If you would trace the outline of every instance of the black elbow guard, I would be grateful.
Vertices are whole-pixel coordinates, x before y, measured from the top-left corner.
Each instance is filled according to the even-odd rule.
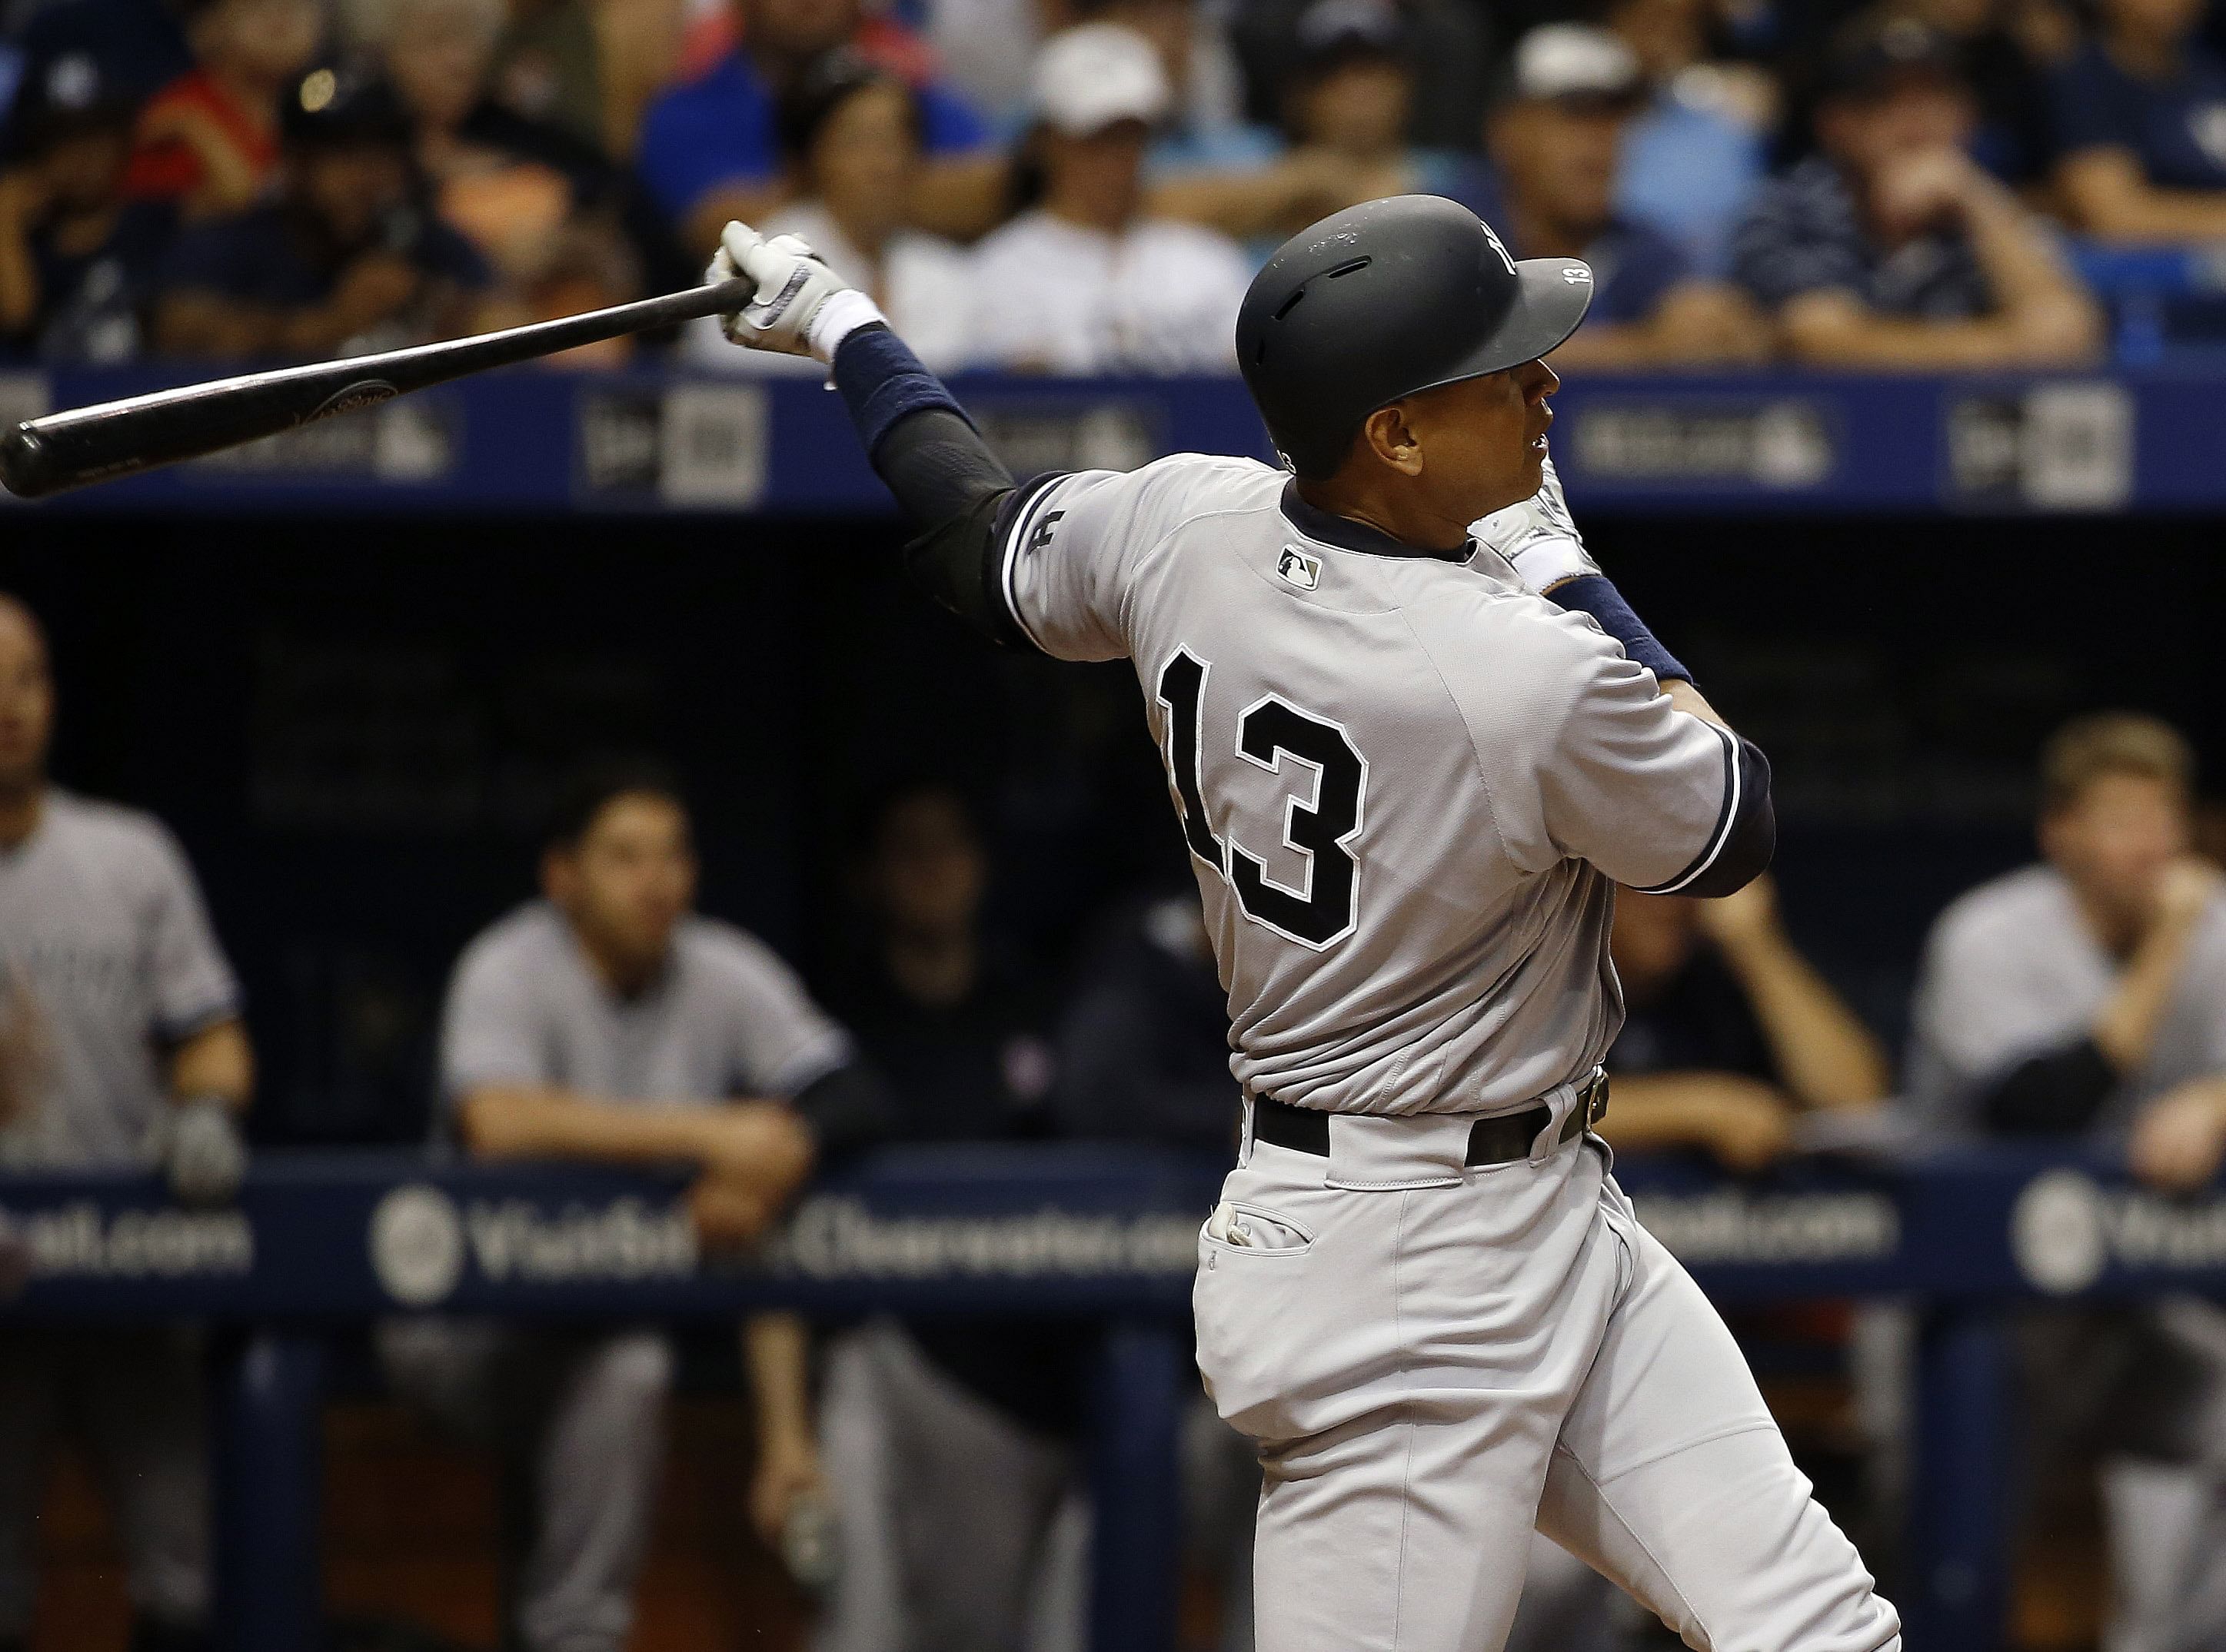
[[[901,554],[908,575],[941,607],[1001,646],[1024,647],[1027,643],[1013,618],[1002,594],[997,548],[1004,508],[1014,493],[1009,488],[978,500],[970,509],[906,543]]]
[[[1776,827],[1770,765],[1759,748],[1742,737],[1736,737],[1734,785],[1728,790],[1725,805],[1729,816],[1720,829],[1716,853],[1705,867],[1676,886],[1678,893],[1701,898],[1719,898],[1736,893],[1767,869],[1774,855]]]

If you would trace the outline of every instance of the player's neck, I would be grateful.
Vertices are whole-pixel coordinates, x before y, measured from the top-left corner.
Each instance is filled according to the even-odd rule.
[[[13,850],[27,842],[37,829],[41,817],[46,789],[43,781],[35,780],[22,787],[0,789],[0,849]]]
[[[1383,486],[1376,479],[1338,477],[1320,480],[1298,480],[1295,486],[1301,499],[1316,509],[1371,528],[1418,553],[1441,554],[1466,542],[1468,522],[1447,518],[1425,500],[1413,497],[1413,490]]]

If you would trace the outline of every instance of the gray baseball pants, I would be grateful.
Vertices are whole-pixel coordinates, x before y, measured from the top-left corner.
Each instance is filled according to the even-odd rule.
[[[875,1321],[837,1338],[830,1350],[821,1407],[823,1454],[840,1522],[843,1568],[814,1641],[816,1652],[1072,1652],[1081,1646],[1088,1523],[1072,1448],[1020,1424],[939,1369],[895,1322]]]
[[[51,1448],[60,1433],[70,1432],[89,1448],[124,1548],[132,1607],[145,1621],[188,1632],[206,1626],[209,1611],[210,1489],[206,1445],[205,1395],[198,1336],[190,1330],[17,1327],[0,1338],[0,1638],[22,1637],[29,1623],[35,1584],[30,1550]]]
[[[649,1538],[665,1446],[664,1409],[673,1379],[673,1354],[665,1337],[652,1331],[524,1330],[475,1321],[424,1319],[388,1322],[379,1329],[379,1350],[391,1383],[467,1441],[497,1452],[503,1466],[512,1643],[533,1652],[623,1652],[633,1623],[635,1589]]]
[[[1201,1240],[1195,1297],[1200,1367],[1224,1417],[1260,1442],[1265,1475],[1255,1557],[1259,1652],[1501,1652],[1514,1616],[1534,1526],[1632,1594],[1699,1652],[1899,1652],[1899,1620],[1796,1468],[1727,1329],[1681,1267],[1638,1224],[1593,1140],[1557,1147],[1558,1117],[1539,1134],[1528,1160],[1464,1169],[1467,1117],[1333,1117],[1327,1158],[1250,1141]]]

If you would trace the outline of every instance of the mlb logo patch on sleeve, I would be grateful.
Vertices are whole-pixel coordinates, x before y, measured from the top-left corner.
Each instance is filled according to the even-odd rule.
[[[1281,553],[1277,572],[1282,578],[1301,589],[1310,591],[1317,588],[1322,569],[1320,560],[1293,546],[1286,546]]]

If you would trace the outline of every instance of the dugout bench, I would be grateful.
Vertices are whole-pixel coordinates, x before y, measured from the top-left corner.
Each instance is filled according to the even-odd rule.
[[[548,1319],[726,1319],[769,1306],[813,1314],[1026,1312],[1091,1317],[1101,1324],[1090,1457],[1096,1497],[1092,1633],[1097,1652],[1148,1652],[1172,1642],[1179,1520],[1176,1452],[1196,1232],[1222,1169],[1180,1154],[1089,1147],[894,1151],[815,1187],[764,1259],[747,1265],[698,1258],[672,1179],[566,1170],[455,1165],[381,1153],[264,1153],[237,1210],[191,1213],[168,1205],[152,1179],[110,1175],[0,1177],[0,1321],[206,1318],[234,1329],[218,1393],[218,1621],[227,1652],[305,1652],[318,1637],[320,1418],[328,1336],[340,1326],[393,1314],[434,1312]],[[2104,1159],[1990,1147],[1937,1151],[1879,1164],[1818,1156],[1760,1180],[1731,1182],[1687,1162],[1627,1160],[1619,1171],[1647,1223],[1725,1305],[1837,1297],[1904,1299],[1920,1311],[1908,1576],[1899,1591],[1911,1652],[1988,1652],[2000,1644],[2007,1595],[2007,1482],[2012,1458],[2003,1312],[2021,1301],[2226,1290],[2226,1197],[2172,1201],[2134,1187]]]

